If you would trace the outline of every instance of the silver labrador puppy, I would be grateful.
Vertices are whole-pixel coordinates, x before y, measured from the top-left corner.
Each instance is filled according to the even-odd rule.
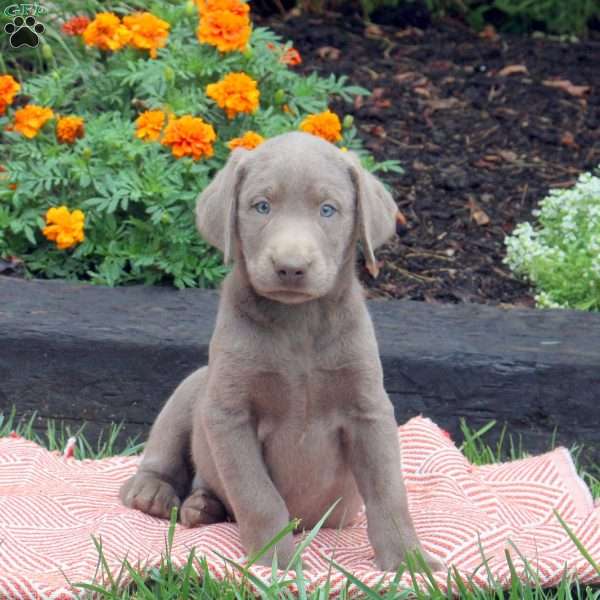
[[[289,133],[270,139],[254,151],[236,150],[197,202],[197,225],[204,239],[224,252],[226,262],[233,261],[233,269],[224,282],[215,330],[209,348],[209,364],[182,381],[154,423],[138,472],[121,489],[121,499],[126,505],[160,517],[168,517],[172,506],[180,506],[181,523],[190,527],[234,517],[239,525],[242,541],[249,554],[259,550],[293,518],[300,518],[302,527],[310,529],[336,500],[341,498],[325,525],[338,528],[351,523],[365,500],[368,534],[380,569],[394,570],[403,562],[406,552],[420,547],[407,505],[393,407],[385,391],[374,330],[355,271],[356,246],[359,239],[368,264],[375,266],[373,250],[394,234],[397,206],[379,181],[361,167],[357,158],[312,135]],[[292,535],[287,535],[276,547],[280,564],[289,562],[294,550]],[[424,553],[426,559],[435,570],[443,565]],[[270,565],[272,554],[261,559]]]

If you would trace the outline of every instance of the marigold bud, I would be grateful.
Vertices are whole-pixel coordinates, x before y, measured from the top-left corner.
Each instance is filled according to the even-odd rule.
[[[246,49],[245,51],[244,49],[243,56],[248,60],[250,60],[253,56],[253,51],[251,47],[249,45]]]
[[[168,83],[172,83],[175,79],[175,73],[172,67],[166,65],[163,71],[163,74],[165,79]]]
[[[342,122],[344,130],[345,129],[349,129],[353,126],[354,122],[354,118],[352,115],[348,114],[344,116],[343,123]]]
[[[196,10],[196,8],[194,0],[188,0],[185,5],[184,12],[186,15],[191,16],[195,14]]]
[[[45,43],[42,45],[41,52],[43,57],[46,61],[50,61],[53,57],[53,52],[51,46]]]
[[[279,89],[275,92],[274,97],[274,102],[276,105],[280,105],[284,103],[286,99],[286,94],[284,90],[283,89]]]
[[[83,148],[82,155],[85,160],[89,160],[92,156],[92,151],[90,147]]]

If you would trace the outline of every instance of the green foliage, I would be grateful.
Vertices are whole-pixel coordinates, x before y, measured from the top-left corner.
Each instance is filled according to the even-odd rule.
[[[17,418],[14,406],[9,413],[0,412],[0,438],[9,436],[13,432],[52,451],[63,452],[67,446],[69,438],[75,437],[76,442],[73,455],[77,459],[99,459],[117,455],[128,456],[138,454],[144,446],[135,439],[122,440],[123,424],[111,424],[99,433],[95,445],[86,438],[86,423],[74,430],[62,421],[45,420],[41,426],[36,427],[36,423],[40,420],[35,412],[28,418]]]
[[[110,54],[85,46],[80,38],[60,34],[59,22],[83,11],[48,15],[46,21],[53,57],[42,63],[38,73],[28,75],[22,66],[12,71],[31,103],[52,108],[55,114],[82,116],[85,120],[85,137],[72,144],[58,144],[54,131],[55,121],[49,121],[35,138],[29,140],[19,133],[3,131],[13,118],[14,106],[0,120],[0,145],[5,179],[0,181],[0,256],[18,256],[24,260],[27,274],[50,278],[83,279],[110,286],[136,282],[151,284],[172,283],[178,287],[212,287],[226,272],[218,252],[208,247],[195,230],[193,210],[195,200],[230,154],[226,142],[252,129],[266,138],[296,129],[307,114],[326,110],[333,96],[347,100],[368,91],[349,84],[345,77],[302,76],[281,62],[281,54],[268,46],[281,44],[279,38],[270,30],[255,26],[248,51],[222,54],[213,47],[199,43],[195,34],[199,16],[191,3],[157,0],[146,8],[172,25],[168,42],[153,60],[146,51],[127,48]],[[216,129],[217,139],[211,159],[174,158],[169,149],[158,142],[145,142],[135,137],[135,120],[142,111],[160,109],[168,114],[200,116]],[[243,114],[231,119],[205,95],[206,85],[217,81],[227,74],[242,71],[258,81],[261,96],[259,110],[253,114]],[[42,235],[47,208],[62,205],[85,212],[85,241],[72,250],[59,250]],[[344,128],[340,145],[361,152],[361,144],[354,125]],[[367,155],[364,162],[372,169],[398,170],[396,162],[377,163]],[[84,8],[97,10],[103,5],[94,0],[86,0]],[[108,6],[122,13],[127,10],[121,1]],[[74,10],[79,3],[67,1],[57,5]]]
[[[536,299],[538,306],[550,308],[570,308],[584,310],[600,310],[600,177],[587,173],[580,176],[574,188],[562,190],[551,190],[548,196],[540,202],[540,209],[533,212],[538,218],[538,226],[534,228],[530,223],[523,223],[517,226],[511,236],[506,238],[507,256],[505,261],[516,274],[523,276],[532,283],[537,291]]]
[[[437,15],[454,14],[462,16],[473,28],[480,29],[491,22],[504,31],[527,32],[538,30],[560,35],[580,35],[586,33],[589,22],[595,17],[600,18],[600,5],[597,0],[436,0],[426,0],[426,4],[432,13]]]
[[[488,24],[492,24],[500,30],[509,32],[522,33],[537,31],[558,35],[585,35],[592,18],[600,18],[600,3],[596,0],[424,0],[425,5],[431,14],[436,17],[450,16],[457,17],[467,22],[473,28],[479,30]],[[344,5],[353,5],[365,15],[369,15],[376,9],[382,6],[399,7],[410,9],[412,4],[421,4],[421,0],[297,0],[297,4],[307,11],[324,12],[328,10],[339,10]],[[272,0],[274,10],[277,5],[276,0]]]

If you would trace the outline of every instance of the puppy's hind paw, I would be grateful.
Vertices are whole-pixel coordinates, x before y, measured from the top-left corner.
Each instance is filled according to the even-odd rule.
[[[136,509],[153,516],[169,519],[173,507],[179,507],[181,503],[179,498],[175,490],[171,484],[150,473],[146,473],[142,471],[139,471],[123,485],[120,491],[120,496],[123,503],[128,507]]]
[[[181,508],[181,523],[188,528],[220,522],[225,520],[226,516],[226,510],[220,500],[204,488],[197,488],[185,499]]]

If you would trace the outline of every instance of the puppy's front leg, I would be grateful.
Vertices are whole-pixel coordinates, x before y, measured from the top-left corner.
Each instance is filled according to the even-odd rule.
[[[404,561],[407,552],[418,549],[433,570],[443,568],[442,562],[429,556],[421,547],[409,512],[406,492],[400,468],[400,453],[393,407],[385,391],[371,392],[370,399],[365,402],[362,409],[355,412],[347,431],[347,437],[350,465],[366,507],[369,539],[375,551],[376,562],[380,569],[388,571],[397,569]],[[377,400],[372,400],[374,394]]]
[[[172,507],[179,507],[188,490],[191,477],[191,469],[189,463],[189,455],[192,415],[194,406],[199,392],[206,378],[206,368],[193,373],[180,384],[161,411],[151,430],[149,438],[145,446],[143,459],[136,474],[123,485],[120,491],[121,500],[125,505],[162,518],[169,518]]]
[[[248,554],[253,554],[262,548],[276,536],[289,522],[289,514],[284,501],[270,478],[263,460],[261,449],[248,407],[226,408],[236,403],[223,402],[221,398],[218,402],[210,402],[210,408],[201,420],[210,448],[213,459],[228,500],[240,529],[241,540]],[[257,562],[270,567],[275,549],[280,567],[287,566],[293,556],[294,548],[292,535],[288,534]]]

